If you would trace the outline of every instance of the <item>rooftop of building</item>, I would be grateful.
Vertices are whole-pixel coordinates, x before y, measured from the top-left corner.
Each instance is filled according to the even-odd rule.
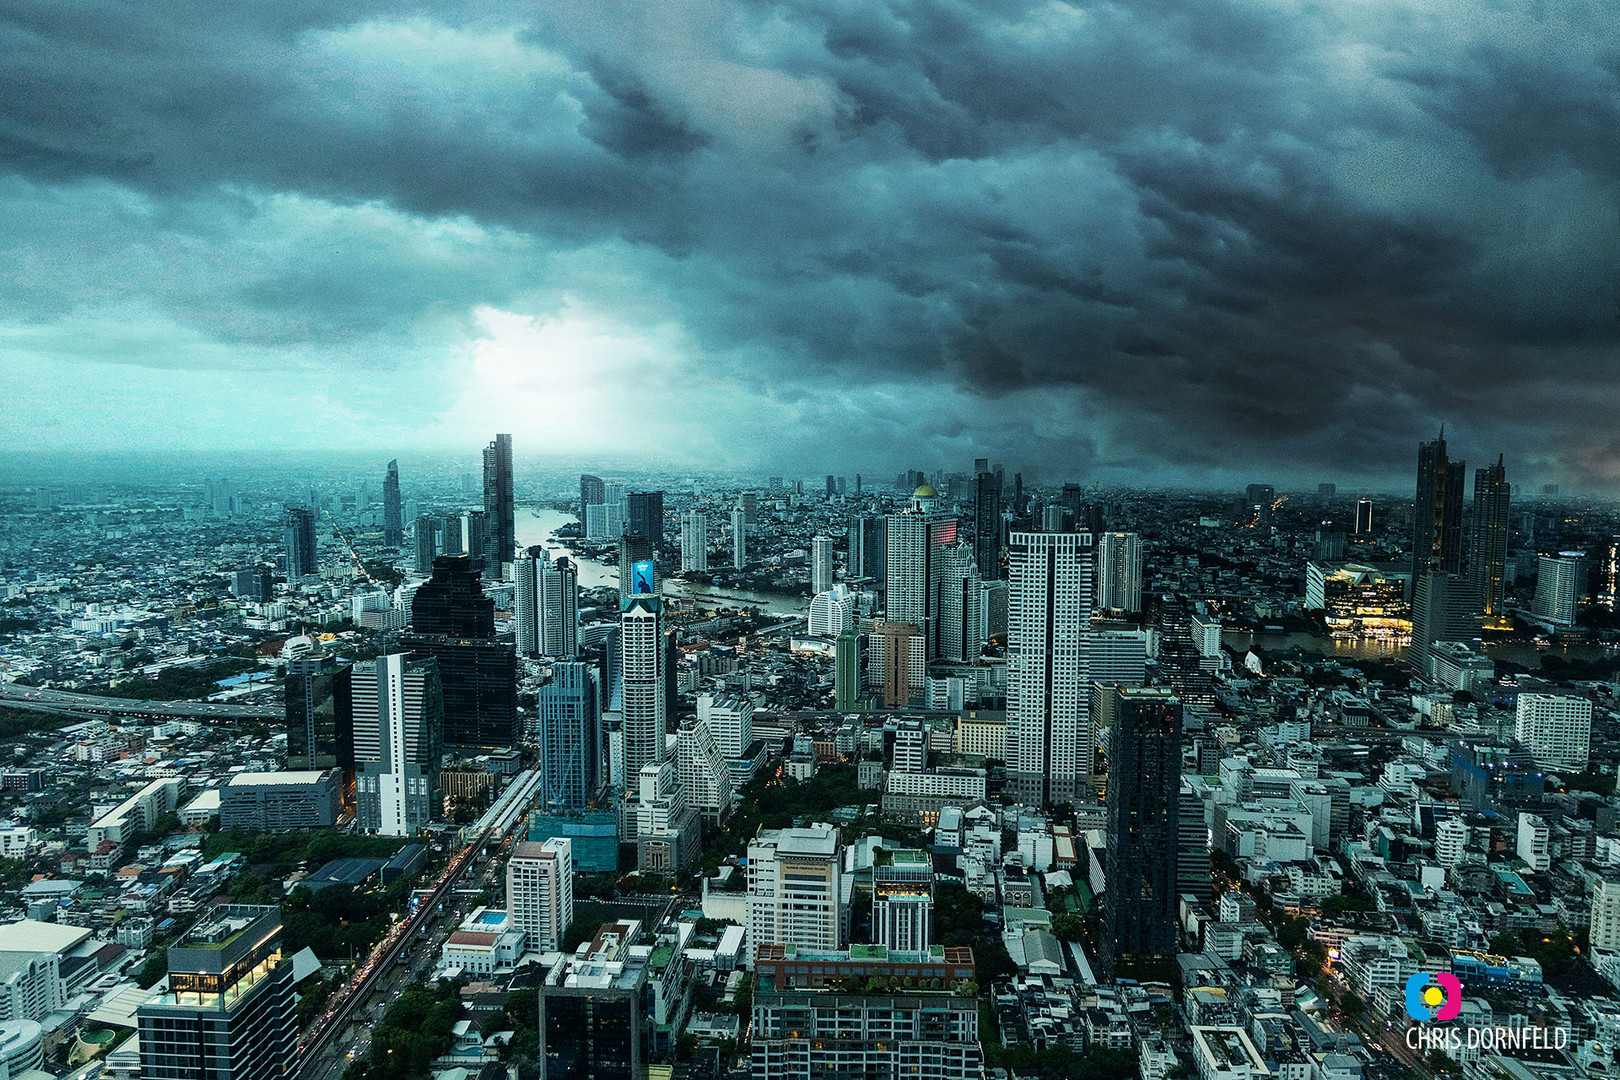
[[[92,934],[87,928],[29,920],[22,921],[0,926],[0,952],[63,953],[79,945]]]
[[[298,770],[296,771],[246,772],[238,774],[231,779],[227,786],[236,787],[290,785],[308,785],[318,783],[328,772],[321,770]]]

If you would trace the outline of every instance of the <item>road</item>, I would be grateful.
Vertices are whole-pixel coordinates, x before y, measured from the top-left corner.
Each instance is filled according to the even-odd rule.
[[[158,719],[225,720],[285,720],[285,709],[278,707],[250,706],[190,701],[157,701],[117,698],[80,694],[57,690],[22,686],[9,682],[0,682],[0,704],[9,703],[42,712],[91,717],[119,716]]]

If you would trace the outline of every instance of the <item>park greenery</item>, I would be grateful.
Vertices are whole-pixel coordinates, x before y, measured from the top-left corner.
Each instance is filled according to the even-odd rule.
[[[451,1049],[454,1042],[453,1028],[464,1012],[459,995],[459,984],[442,978],[435,986],[408,988],[388,1009],[372,1031],[370,1052],[367,1059],[355,1062],[344,1072],[344,1080],[408,1080],[429,1075],[433,1061]]]
[[[171,701],[201,699],[217,691],[219,681],[260,669],[254,660],[234,657],[210,662],[197,666],[179,666],[166,668],[153,676],[125,680],[117,683],[89,688],[87,692],[99,696],[130,699]]]

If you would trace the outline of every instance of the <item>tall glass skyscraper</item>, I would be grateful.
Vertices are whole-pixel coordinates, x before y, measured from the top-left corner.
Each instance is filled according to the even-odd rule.
[[[472,567],[470,556],[438,556],[434,561],[432,577],[418,589],[412,600],[410,629],[400,637],[401,647],[435,657],[443,689],[445,745],[466,748],[508,748],[516,744],[519,732],[516,705],[516,654],[514,646],[496,638],[493,600],[483,594],[480,572]]]
[[[665,551],[663,507],[663,491],[632,493],[626,496],[627,512],[625,532],[639,534],[647,538],[654,551],[661,552]]]
[[[501,577],[501,565],[512,561],[515,554],[515,503],[513,482],[512,439],[511,434],[497,434],[494,440],[485,448],[483,456],[484,486],[484,512],[486,520],[487,538],[485,553],[489,568],[496,578]]]
[[[1094,603],[1094,545],[1090,533],[1013,533],[1009,545],[1008,608],[1008,714],[1006,752],[1010,794],[1027,805],[1039,807],[1051,803],[1074,803],[1090,767],[1090,658],[1087,646]]]
[[[1105,970],[1114,976],[1166,977],[1177,953],[1178,856],[1181,843],[1179,813],[1180,806],[1182,703],[1169,688],[1105,687],[1097,686],[1100,708],[1110,718],[1107,799],[1106,875],[1109,890],[1101,952]]]
[[[1443,428],[1435,441],[1420,445],[1414,510],[1413,581],[1427,572],[1458,574],[1462,567],[1462,518],[1464,462],[1449,462]]]
[[[975,486],[974,515],[974,546],[978,572],[982,581],[999,580],[1002,576],[1000,563],[1001,543],[1001,495],[1000,480],[996,473],[984,469],[977,474]]]
[[[352,774],[354,759],[349,669],[317,647],[316,651],[306,656],[289,659],[286,664],[285,701],[288,740],[287,767],[293,770],[313,770],[339,767]]]
[[[442,802],[438,780],[443,756],[444,703],[437,665],[431,657],[393,653],[356,665],[352,675],[356,764],[356,825],[361,831],[392,836],[415,836],[433,819]]]
[[[544,809],[578,809],[594,802],[603,785],[603,736],[600,723],[598,678],[592,664],[580,662],[554,663],[549,678],[537,690],[537,732],[542,783],[539,805]]]
[[[286,561],[286,574],[289,581],[295,581],[303,577],[314,575],[318,568],[318,554],[314,511],[306,507],[286,507],[284,518],[284,530]]]
[[[1506,614],[1506,565],[1510,526],[1511,485],[1506,481],[1503,459],[1500,455],[1496,465],[1476,470],[1473,497],[1473,528],[1469,567],[1471,580],[1480,592],[1484,616],[1489,623],[1511,626]]]
[[[383,542],[385,547],[396,548],[403,546],[403,522],[398,465],[397,460],[392,460],[388,463],[383,488]]]

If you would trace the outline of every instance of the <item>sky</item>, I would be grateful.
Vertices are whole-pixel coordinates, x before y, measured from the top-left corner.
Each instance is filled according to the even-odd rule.
[[[522,453],[743,469],[967,468],[976,456],[1084,482],[1386,481],[1413,474],[1416,444],[1446,423],[1453,458],[1507,458],[1510,478],[1612,495],[1620,480],[1620,23],[1609,0],[1153,0],[1101,4],[1003,0],[548,0],[544,3],[9,0],[0,24],[0,452],[472,450],[507,430]]]

